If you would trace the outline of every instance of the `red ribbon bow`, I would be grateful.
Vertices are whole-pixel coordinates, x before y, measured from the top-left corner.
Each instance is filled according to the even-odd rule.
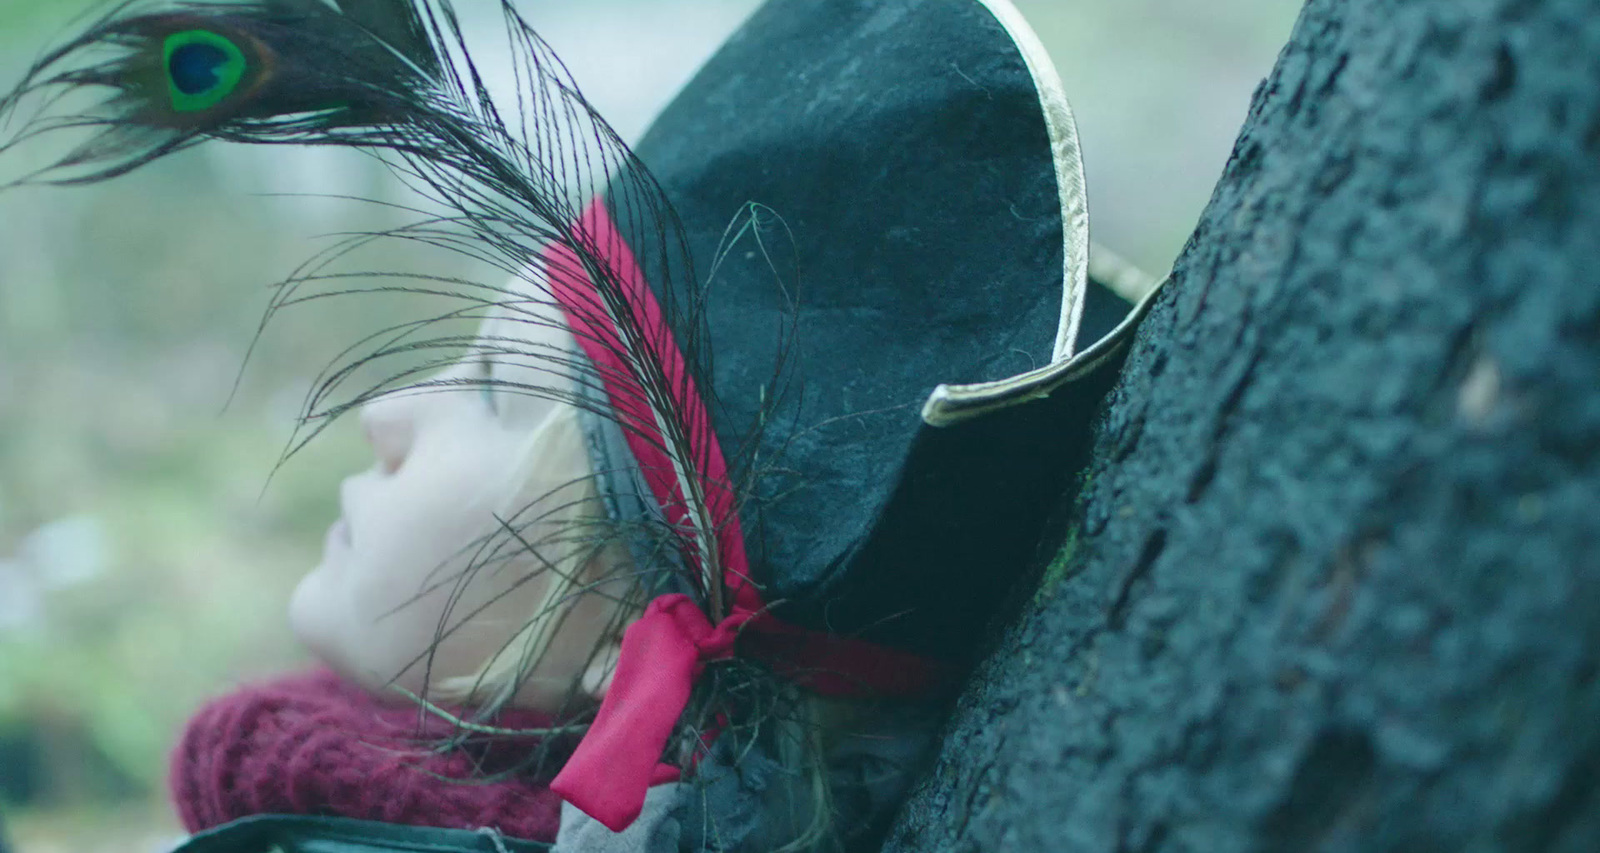
[[[678,779],[678,768],[661,762],[662,752],[689,699],[692,686],[707,663],[731,657],[738,629],[753,615],[747,612],[733,614],[714,627],[690,596],[672,593],[653,600],[640,618],[625,631],[614,677],[589,731],[550,787],[562,798],[617,833],[638,818],[649,786]]]

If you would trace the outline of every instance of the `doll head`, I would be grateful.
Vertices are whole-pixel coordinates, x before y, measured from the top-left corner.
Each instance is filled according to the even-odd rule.
[[[376,458],[371,468],[343,481],[340,491],[341,518],[329,529],[321,562],[297,585],[289,615],[295,635],[312,651],[351,680],[404,701],[404,692],[444,700],[555,711],[570,699],[575,684],[597,693],[604,678],[606,640],[615,636],[628,585],[617,577],[626,551],[607,542],[605,512],[597,494],[576,408],[562,366],[574,353],[574,338],[550,303],[524,291],[489,307],[475,343],[460,360],[417,385],[379,395],[360,409],[360,424]]]

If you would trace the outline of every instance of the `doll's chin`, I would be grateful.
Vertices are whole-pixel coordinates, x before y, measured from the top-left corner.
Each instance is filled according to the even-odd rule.
[[[287,615],[290,629],[297,641],[313,655],[342,674],[346,668],[330,652],[334,644],[328,630],[330,626],[324,613],[326,593],[323,582],[327,561],[325,561],[302,577],[290,596]]]

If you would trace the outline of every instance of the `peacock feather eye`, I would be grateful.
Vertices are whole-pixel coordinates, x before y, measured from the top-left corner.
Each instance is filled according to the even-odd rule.
[[[163,56],[172,108],[178,112],[196,112],[211,109],[237,90],[248,69],[248,61],[243,51],[230,39],[208,30],[188,30],[169,34],[164,41]]]

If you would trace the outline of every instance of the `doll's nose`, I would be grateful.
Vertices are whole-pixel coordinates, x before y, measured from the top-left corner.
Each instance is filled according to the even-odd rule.
[[[367,441],[373,449],[378,462],[383,471],[388,474],[396,473],[404,463],[412,445],[415,433],[415,423],[404,395],[381,398],[366,404],[361,411],[360,419]]]

